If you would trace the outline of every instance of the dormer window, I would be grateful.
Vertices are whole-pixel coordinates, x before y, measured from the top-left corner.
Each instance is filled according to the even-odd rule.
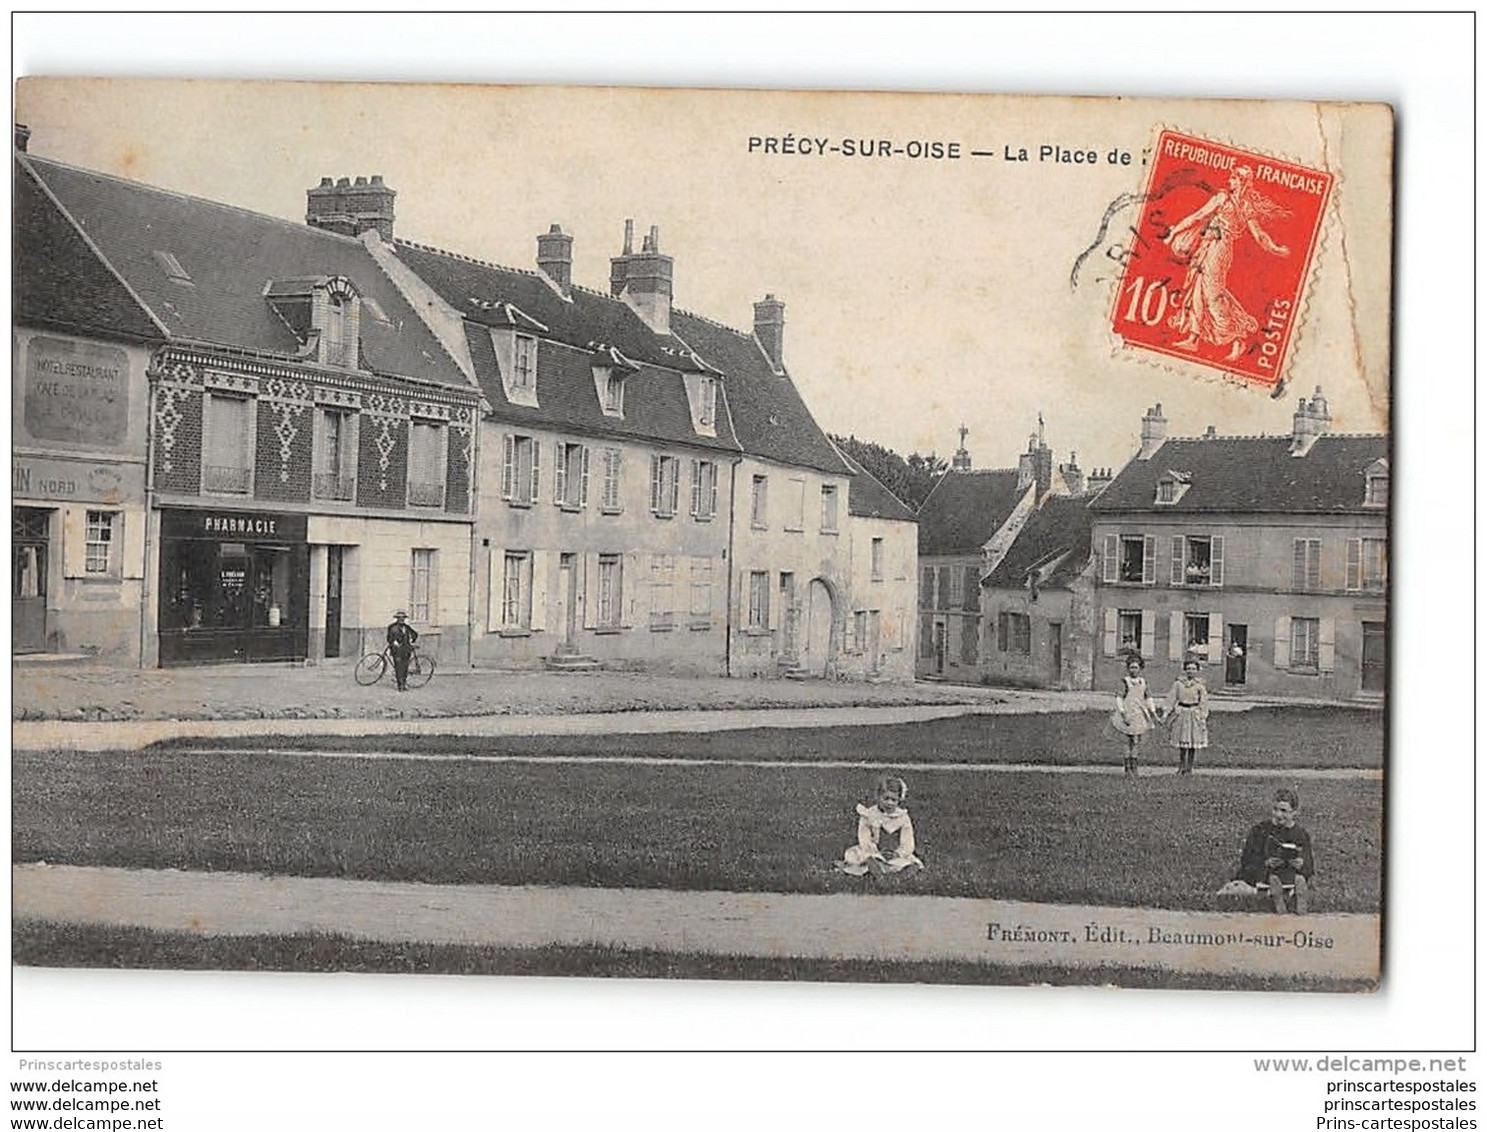
[[[299,355],[325,365],[348,368],[359,367],[359,350],[361,297],[349,279],[340,275],[270,281],[264,293],[270,305],[301,343]]]
[[[624,410],[624,380],[622,375],[612,371],[607,374],[604,380],[604,386],[603,407],[606,414],[623,416]]]
[[[717,377],[700,373],[688,373],[683,375],[693,420],[694,431],[701,435],[716,436],[718,384]]]
[[[1365,488],[1364,505],[1369,507],[1386,508],[1389,502],[1389,468],[1387,460],[1377,460],[1365,470]]]
[[[1155,501],[1157,505],[1172,505],[1179,501],[1190,485],[1190,477],[1184,473],[1172,471],[1168,471],[1158,480],[1156,497]]]
[[[515,389],[521,391],[534,391],[536,382],[536,364],[537,342],[535,338],[523,335],[516,335],[512,371],[512,384]]]
[[[638,367],[616,349],[600,344],[590,344],[594,351],[591,359],[591,367],[597,395],[601,409],[606,416],[623,419],[625,411],[625,387],[627,379],[638,371]]]

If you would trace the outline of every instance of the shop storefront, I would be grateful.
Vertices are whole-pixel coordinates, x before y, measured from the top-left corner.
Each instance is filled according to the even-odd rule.
[[[309,629],[309,553],[306,515],[298,514],[162,508],[159,599],[160,664],[166,666],[203,663],[302,660],[307,656]]]

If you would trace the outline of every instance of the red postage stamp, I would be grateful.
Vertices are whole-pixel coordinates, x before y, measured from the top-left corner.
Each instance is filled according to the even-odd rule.
[[[1330,173],[1165,130],[1159,136],[1138,221],[1112,311],[1113,329],[1126,345],[1185,360],[1272,387],[1283,377],[1334,176]]]

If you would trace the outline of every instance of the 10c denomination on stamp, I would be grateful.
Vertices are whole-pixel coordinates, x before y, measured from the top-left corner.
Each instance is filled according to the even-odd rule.
[[[1115,298],[1111,325],[1125,346],[1185,360],[1267,386],[1276,386],[1284,373],[1334,178],[1332,174],[1208,140],[1163,130],[1158,139],[1136,229]]]

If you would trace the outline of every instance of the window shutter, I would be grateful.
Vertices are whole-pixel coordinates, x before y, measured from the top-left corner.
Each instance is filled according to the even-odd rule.
[[[535,438],[530,441],[531,463],[531,472],[529,502],[534,504],[539,500],[540,468],[540,445]]]
[[[1276,618],[1274,637],[1274,661],[1276,669],[1286,669],[1290,667],[1290,652],[1291,620],[1290,616],[1281,616]]]
[[[637,622],[639,598],[642,587],[640,583],[641,575],[639,568],[640,554],[630,551],[620,558],[620,572],[617,581],[617,589],[616,600],[622,613],[622,627],[633,627]]]
[[[588,498],[590,473],[589,460],[590,451],[588,445],[580,447],[580,459],[581,473],[579,497],[578,503],[582,507],[586,507]]]
[[[486,628],[487,632],[497,631],[502,625],[502,608],[504,592],[504,550],[498,547],[489,547],[487,551],[487,611]]]
[[[1318,668],[1320,673],[1331,673],[1335,667],[1335,619],[1325,617],[1319,619],[1318,662]]]
[[[1293,589],[1302,590],[1306,588],[1307,540],[1298,538],[1293,540],[1293,566],[1292,583]]]
[[[716,515],[717,511],[718,464],[712,463],[712,472],[708,486],[707,515]]]
[[[1321,541],[1317,539],[1308,540],[1308,567],[1307,571],[1308,585],[1310,589],[1316,590],[1321,588]]]
[[[702,470],[701,461],[691,459],[691,492],[690,513],[694,516],[701,514]]]
[[[591,629],[597,627],[598,604],[598,553],[583,554],[583,574],[580,601],[583,607],[583,626]]]
[[[1180,611],[1172,611],[1169,615],[1169,644],[1168,655],[1170,661],[1181,661],[1184,657],[1184,614]]]
[[[669,463],[670,471],[668,509],[669,513],[676,514],[679,498],[679,477],[680,461],[674,458]]]
[[[357,474],[359,455],[359,413],[352,412],[345,415],[343,422],[342,468],[333,470],[354,480]]]
[[[1358,538],[1347,539],[1346,554],[1346,569],[1345,588],[1349,591],[1357,591],[1362,589],[1362,540]]]
[[[1155,578],[1156,536],[1145,536],[1143,547],[1143,564],[1142,583],[1148,585],[1154,584]]]
[[[1155,638],[1156,614],[1154,610],[1141,610],[1141,652],[1143,657],[1150,658],[1155,654]]]
[[[769,630],[774,631],[778,629],[780,607],[783,603],[783,598],[772,594],[768,581],[768,576],[763,590],[763,599],[766,603],[766,623]]]
[[[1107,534],[1104,539],[1103,564],[1102,581],[1112,583],[1118,581],[1118,568],[1119,540],[1116,534]]]
[[[514,497],[515,487],[515,439],[513,435],[507,433],[504,437],[504,448],[502,482],[501,493],[503,498],[509,500]]]
[[[1170,583],[1174,586],[1182,585],[1185,580],[1184,567],[1184,536],[1172,536],[1171,548]]]
[[[1216,536],[1211,539],[1210,582],[1211,586],[1222,586],[1224,582],[1224,537]]]
[[[550,627],[549,622],[548,600],[550,575],[553,563],[553,552],[535,549],[531,556],[530,600],[531,604],[530,627],[533,631],[545,631]]]
[[[146,569],[144,545],[148,511],[121,513],[115,517],[115,525],[122,524],[122,552],[121,567],[122,577],[128,579],[144,578]]]
[[[567,501],[567,471],[566,446],[562,441],[555,442],[554,503],[562,503]]]
[[[661,487],[660,456],[653,454],[651,458],[651,470],[650,474],[651,486],[651,500],[650,507],[653,512],[661,512]]]
[[[65,507],[63,511],[63,576],[68,577],[83,577],[86,572],[86,511],[78,507]]]
[[[1222,614],[1210,614],[1209,623],[1208,659],[1210,663],[1219,663],[1223,657],[1223,623]]]
[[[317,473],[327,473],[334,474],[340,470],[330,464],[326,447],[325,427],[326,415],[325,410],[317,408],[313,411],[312,451],[312,472]]]
[[[1104,655],[1108,657],[1114,657],[1117,651],[1118,639],[1118,611],[1112,607],[1107,607],[1104,611]]]

